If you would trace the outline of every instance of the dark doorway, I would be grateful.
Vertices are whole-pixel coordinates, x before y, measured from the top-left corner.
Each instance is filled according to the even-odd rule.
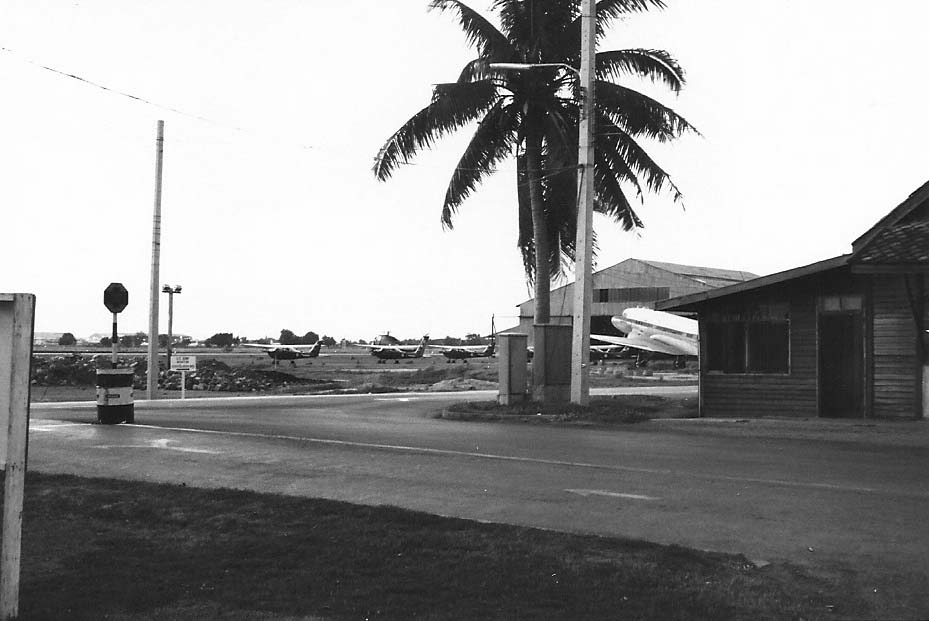
[[[863,327],[860,313],[854,312],[820,313],[818,322],[819,344],[819,379],[820,415],[824,417],[843,417],[854,418],[863,416],[863,397],[864,393],[863,368]]]

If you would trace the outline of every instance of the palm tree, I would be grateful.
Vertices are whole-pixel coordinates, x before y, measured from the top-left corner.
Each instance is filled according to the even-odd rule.
[[[550,65],[562,64],[577,68],[580,61],[580,0],[496,0],[491,9],[499,14],[500,29],[459,0],[432,0],[429,8],[455,13],[469,43],[477,48],[478,58],[466,64],[456,82],[435,85],[432,101],[403,124],[380,148],[373,170],[378,180],[387,180],[395,169],[448,133],[477,121],[476,129],[449,181],[441,213],[442,227],[452,229],[453,218],[461,204],[505,158],[516,157],[520,249],[527,278],[535,287],[535,323],[544,324],[550,321],[549,290],[551,278],[563,272],[564,263],[574,259],[576,216],[578,122],[582,105],[577,73]],[[686,120],[660,102],[612,80],[628,74],[662,83],[677,94],[684,84],[684,71],[666,51],[647,49],[629,49],[598,53],[596,59],[595,210],[616,220],[625,230],[643,226],[628,197],[630,190],[640,201],[645,191],[669,191],[676,201],[682,195],[664,170],[643,149],[637,140],[644,138],[665,142],[694,129]],[[664,6],[663,0],[600,0],[597,4],[597,39],[602,38],[607,24],[626,14]],[[549,64],[529,71],[510,71],[490,66],[498,63]]]

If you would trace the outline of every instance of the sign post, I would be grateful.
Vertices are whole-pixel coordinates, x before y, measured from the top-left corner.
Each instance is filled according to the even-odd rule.
[[[118,344],[117,315],[125,309],[128,304],[128,293],[122,283],[110,283],[104,291],[104,305],[112,314],[112,348],[111,369],[98,369],[96,374],[97,398],[97,413],[98,423],[113,424],[121,422],[134,423],[133,372],[131,368],[118,369]]]
[[[0,462],[4,470],[2,529],[2,543],[0,547],[0,620],[17,617],[20,574],[22,516],[29,412],[29,386],[34,324],[35,296],[31,294],[0,294]]]
[[[106,288],[104,292],[104,304],[108,310],[112,313],[112,354],[111,358],[112,364],[112,368],[116,369],[118,356],[118,343],[117,316],[128,304],[128,292],[122,283],[111,283]]]
[[[186,372],[191,371],[196,372],[196,356],[190,355],[172,355],[170,358],[170,370],[181,372],[181,395],[182,401],[186,396]]]

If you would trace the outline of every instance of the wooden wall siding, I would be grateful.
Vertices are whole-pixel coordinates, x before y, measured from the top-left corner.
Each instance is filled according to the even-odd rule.
[[[873,415],[877,417],[912,418],[918,415],[920,388],[919,382],[915,324],[902,275],[881,275],[874,278],[872,291],[873,377]]]
[[[818,417],[816,314],[815,300],[808,293],[781,289],[766,297],[744,296],[744,304],[753,304],[760,301],[790,301],[790,374],[784,375],[746,374],[748,375],[701,373],[701,415],[711,417],[793,416],[800,417]]]
[[[703,403],[703,416],[718,417],[792,416],[799,417],[814,417],[818,416],[817,386],[815,377],[798,378],[791,376],[765,376],[759,375],[743,376],[707,375],[702,377]]]

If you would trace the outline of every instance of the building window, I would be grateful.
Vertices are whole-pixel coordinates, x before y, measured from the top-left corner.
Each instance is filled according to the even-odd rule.
[[[789,316],[786,304],[761,305],[739,313],[716,313],[707,318],[707,371],[735,374],[753,373],[758,374],[789,374],[790,341],[789,332]]]
[[[707,324],[707,342],[708,370],[726,373],[745,373],[745,325],[741,322],[726,322]]]
[[[754,373],[784,374],[789,372],[789,330],[787,322],[755,322],[747,324],[748,337],[747,342],[748,371]]]
[[[830,296],[823,296],[819,298],[820,310],[824,312],[850,312],[861,311],[863,307],[863,297],[860,295],[834,295]]]
[[[640,302],[654,302],[659,300],[668,299],[670,296],[670,287],[626,287],[628,288],[596,289],[593,297],[597,302],[602,303],[614,302],[617,303]]]

